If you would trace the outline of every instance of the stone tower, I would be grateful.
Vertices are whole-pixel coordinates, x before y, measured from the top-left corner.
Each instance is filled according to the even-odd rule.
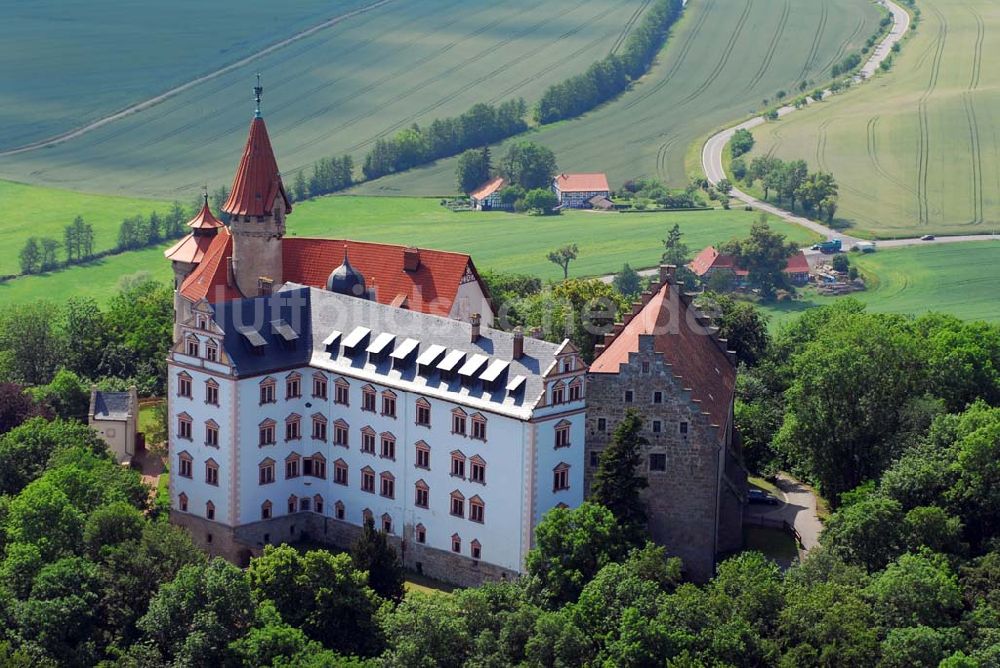
[[[246,297],[268,294],[283,284],[282,265],[282,241],[285,231],[285,216],[291,212],[292,207],[283,185],[260,108],[261,86],[259,80],[254,90],[257,104],[246,145],[234,179],[230,194],[222,210],[230,216],[230,230],[233,240],[232,273],[237,289]]]
[[[165,256],[171,260],[174,273],[174,342],[178,341],[180,333],[179,324],[190,317],[190,303],[180,296],[180,288],[182,284],[203,259],[204,255],[224,224],[213,215],[208,203],[207,186],[202,208],[186,225],[193,230],[165,252]]]

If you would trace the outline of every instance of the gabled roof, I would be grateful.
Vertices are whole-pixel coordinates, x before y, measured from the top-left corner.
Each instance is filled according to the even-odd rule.
[[[788,259],[784,273],[809,273],[810,269],[808,261],[804,253],[800,249]]]
[[[274,202],[279,195],[283,198],[286,211],[291,211],[291,202],[286,193],[282,183],[278,167],[263,119],[257,116],[252,120],[246,145],[234,179],[228,199],[221,210],[231,215],[265,216],[271,213]]]
[[[687,266],[698,276],[704,276],[710,269],[725,269],[734,270],[736,267],[735,259],[732,255],[724,254],[720,254],[712,245],[702,250]]]
[[[701,410],[709,415],[712,423],[724,428],[728,421],[735,390],[736,368],[721,343],[708,329],[697,322],[697,312],[690,299],[679,292],[677,285],[667,282],[662,285],[595,359],[590,368],[591,373],[618,373],[621,365],[629,362],[629,353],[639,351],[639,336],[653,335],[653,347],[672,368],[673,375],[679,378],[682,387],[690,389],[692,399],[700,402]]]
[[[184,281],[180,288],[180,295],[193,302],[205,299],[213,302],[240,298],[240,293],[233,287],[229,286],[227,281],[228,261],[232,254],[232,238],[227,228],[222,228],[216,236],[210,238],[212,243],[204,250],[204,256],[199,264]]]
[[[561,192],[575,192],[610,191],[606,175],[603,173],[584,173],[568,174],[564,173],[559,175],[555,178],[555,184]]]
[[[205,253],[210,246],[214,237],[205,235],[196,235],[192,233],[185,236],[175,244],[164,252],[166,258],[176,262],[196,264],[201,262]]]
[[[100,420],[123,421],[128,420],[131,415],[132,409],[129,392],[112,392],[94,391],[94,418]]]
[[[475,199],[484,199],[503,188],[507,182],[501,177],[496,177],[481,185],[474,191],[469,194],[470,198]]]

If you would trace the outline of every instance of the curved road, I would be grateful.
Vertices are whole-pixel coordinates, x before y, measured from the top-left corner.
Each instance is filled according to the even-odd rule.
[[[854,78],[854,83],[860,83],[872,76],[890,53],[893,46],[901,40],[910,27],[910,16],[903,8],[891,0],[879,0],[891,13],[894,22],[891,30],[875,49],[869,59]],[[763,116],[758,116],[713,135],[704,145],[702,153],[702,168],[709,182],[714,185],[726,177],[722,160],[723,150],[737,130],[757,127],[767,122]],[[755,208],[811,230],[829,239],[836,237],[842,239],[845,248],[849,248],[862,239],[841,233],[818,222],[794,214],[769,203],[758,199],[734,187],[731,196]],[[933,243],[946,243],[1000,239],[996,233],[940,237],[930,242],[915,238],[878,241],[878,247],[897,247]],[[794,106],[783,106],[778,111],[779,118],[797,111]],[[824,90],[823,97],[833,94],[830,90]]]

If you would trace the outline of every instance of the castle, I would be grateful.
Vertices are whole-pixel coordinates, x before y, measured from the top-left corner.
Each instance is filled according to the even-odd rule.
[[[258,105],[224,211],[230,217],[227,227],[212,214],[207,202],[189,224],[193,232],[165,252],[175,271],[175,342],[168,359],[169,434],[171,521],[187,528],[202,548],[241,563],[268,544],[306,539],[347,548],[369,519],[388,533],[408,568],[465,586],[520,573],[537,524],[549,508],[581,504],[601,447],[628,403],[649,413],[653,443],[647,452],[652,535],[684,558],[691,577],[702,579],[713,570],[716,554],[739,542],[742,499],[738,460],[731,435],[735,369],[723,343],[707,331],[681,336],[687,347],[679,350],[671,333],[636,328],[678,288],[665,279],[610,336],[591,370],[568,340],[556,343],[492,328],[494,313],[487,289],[468,255],[402,246],[330,239],[286,238],[286,217],[292,212],[260,110]],[[684,297],[675,316],[685,318],[691,305]],[[705,373],[690,377],[693,363]]]

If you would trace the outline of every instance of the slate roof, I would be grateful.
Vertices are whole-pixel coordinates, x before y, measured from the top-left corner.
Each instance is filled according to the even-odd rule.
[[[312,350],[310,290],[305,288],[292,291],[282,291],[272,296],[252,299],[237,299],[216,304],[214,319],[224,332],[223,346],[238,376],[251,376],[308,365]],[[299,337],[289,342],[281,333],[285,324]],[[258,348],[253,344],[263,342]]]
[[[95,391],[94,414],[94,419],[99,420],[126,421],[129,419],[131,411],[130,401],[128,392],[109,392]]]
[[[564,173],[559,175],[555,178],[555,184],[561,192],[575,192],[610,191],[606,175],[603,173],[582,173],[568,174]]]
[[[712,423],[723,427],[727,424],[735,392],[736,368],[718,340],[696,321],[697,313],[689,298],[679,294],[677,285],[667,282],[660,287],[643,307],[623,328],[593,362],[590,368],[591,373],[618,373],[620,365],[628,362],[629,353],[639,350],[639,335],[654,335],[654,351],[661,353],[684,388],[690,388],[692,399],[699,401],[703,412],[708,413]],[[725,434],[720,432],[720,438],[725,438]]]
[[[256,117],[252,120],[246,145],[235,175],[229,197],[221,210],[232,215],[267,216],[272,212],[273,204],[279,194],[284,200],[285,210],[290,212],[292,208],[290,200],[286,194],[264,121],[261,117]]]

